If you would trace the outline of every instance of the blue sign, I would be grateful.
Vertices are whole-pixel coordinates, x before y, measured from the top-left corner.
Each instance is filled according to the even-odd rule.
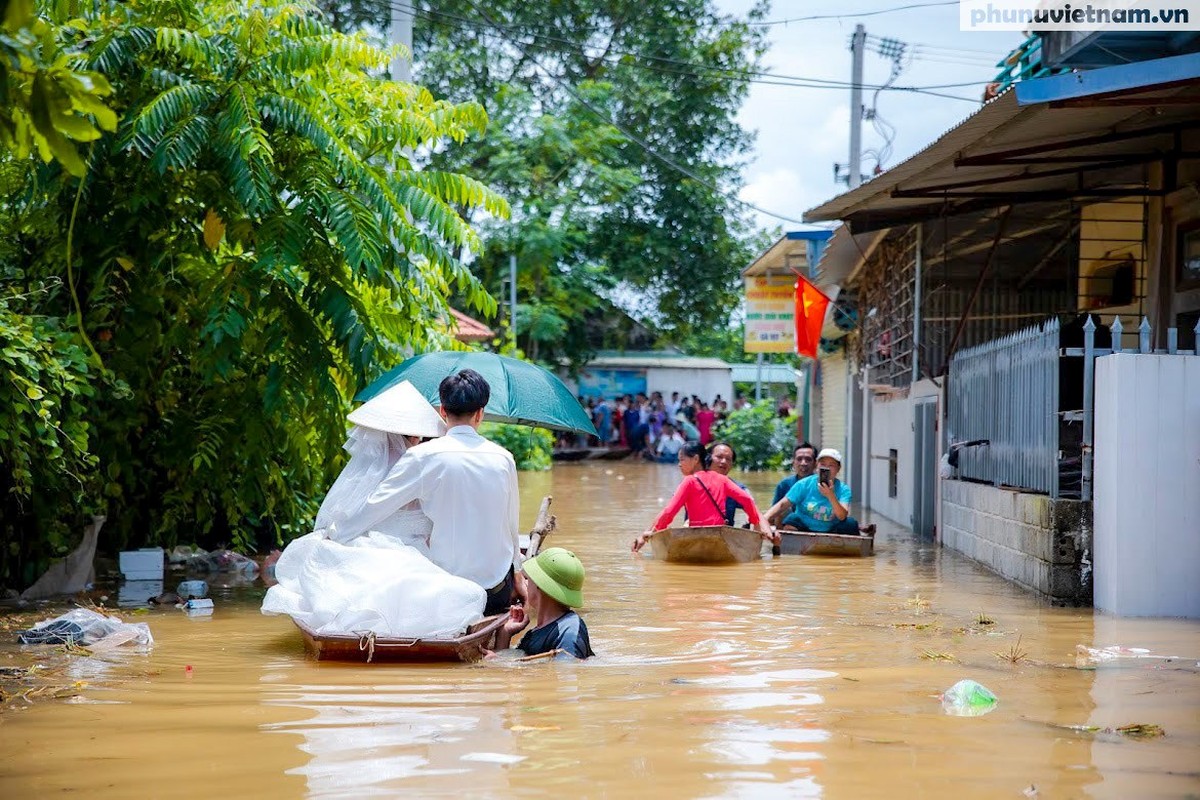
[[[579,395],[586,397],[596,397],[609,399],[628,394],[646,393],[647,383],[645,370],[611,369],[593,369],[579,372]]]

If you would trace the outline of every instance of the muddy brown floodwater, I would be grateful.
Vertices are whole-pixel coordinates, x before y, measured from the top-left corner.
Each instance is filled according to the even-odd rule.
[[[593,463],[560,465],[548,474],[522,474],[523,522],[529,528],[541,495],[552,494],[560,524],[553,543],[574,549],[587,566],[585,615],[598,658],[586,663],[510,663],[422,667],[319,664],[307,660],[290,621],[258,614],[261,587],[217,592],[215,616],[191,620],[173,609],[145,615],[157,640],[152,653],[111,662],[76,657],[71,674],[90,683],[80,697],[0,714],[0,798],[43,798],[70,792],[90,798],[369,797],[520,797],[1145,798],[1200,796],[1200,624],[1180,621],[1113,620],[1088,610],[1050,608],[950,552],[920,544],[882,519],[875,558],[862,560],[789,557],[727,567],[678,567],[628,553],[629,539],[645,527],[679,480],[674,467]],[[961,678],[974,678],[999,696],[999,704],[985,716],[961,717],[944,714],[937,695]],[[1179,659],[1121,658],[1078,670],[1076,645],[1137,647]],[[1069,724],[1114,727],[1134,723],[1160,724],[1167,735],[1147,741],[1065,729]],[[757,497],[768,499],[778,475],[743,476]],[[996,656],[1016,646],[1028,656],[1015,665]]]

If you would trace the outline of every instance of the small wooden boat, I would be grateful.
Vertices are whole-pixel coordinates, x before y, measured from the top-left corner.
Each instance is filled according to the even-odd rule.
[[[758,531],[726,526],[702,526],[664,529],[652,535],[649,540],[654,558],[675,563],[706,564],[723,564],[748,562],[760,558],[763,540]]]
[[[578,461],[587,459],[590,454],[588,449],[584,448],[575,449],[567,448],[557,448],[552,451],[552,460],[557,461]]]
[[[811,555],[853,557],[865,557],[874,555],[874,535],[864,535],[786,531],[780,531],[782,538],[780,549],[782,555]]]
[[[482,658],[485,650],[494,649],[496,637],[508,614],[501,614],[485,618],[468,627],[466,632],[457,637],[449,639],[410,639],[377,637],[372,634],[361,635],[349,634],[318,634],[303,623],[294,621],[302,634],[307,652],[319,661],[327,660],[369,663],[473,662]]]
[[[483,618],[469,626],[465,632],[453,638],[397,638],[379,637],[371,633],[319,634],[301,622],[293,620],[302,635],[307,652],[318,661],[341,661],[365,663],[399,663],[472,662],[482,658],[486,650],[495,649],[496,638],[508,614],[504,613]],[[528,537],[526,558],[538,554],[545,538],[556,526],[556,518],[548,513],[552,498],[544,497],[535,525]]]

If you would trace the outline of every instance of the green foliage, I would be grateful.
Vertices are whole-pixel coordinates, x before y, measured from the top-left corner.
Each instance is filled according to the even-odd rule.
[[[61,48],[53,27],[35,13],[35,0],[0,0],[0,145],[25,159],[34,149],[44,162],[57,160],[73,175],[82,176],[86,168],[75,143],[95,141],[105,131],[115,131],[118,118],[103,100],[113,91],[104,76],[92,70],[80,69],[80,53]]]
[[[480,429],[480,433],[490,440],[503,447],[512,453],[518,470],[527,471],[542,471],[550,469],[552,464],[551,458],[554,442],[554,435],[548,430],[508,424],[492,423],[484,423]]]
[[[106,513],[105,548],[180,541],[262,548],[306,530],[338,466],[350,396],[407,352],[440,341],[439,325],[452,294],[469,309],[490,314],[496,304],[458,256],[483,247],[466,215],[503,216],[508,204],[479,181],[420,162],[419,154],[453,150],[488,124],[480,104],[437,101],[426,89],[385,79],[390,52],[325,26],[307,5],[279,0],[99,0],[45,5],[46,34],[74,65],[101,73],[113,88],[109,103],[120,122],[115,132],[93,140],[82,181],[72,178],[66,157],[47,166],[11,147],[0,153],[0,280],[10,335],[45,346],[28,356],[45,377],[56,363],[66,372],[44,388],[62,456],[36,433],[0,453],[2,474],[21,464],[59,464],[82,479],[32,485],[30,503],[11,490],[4,498],[3,533],[27,546],[0,561],[0,582],[26,576],[30,564],[47,556],[41,532],[58,523],[78,531],[90,512]],[[30,412],[7,402],[0,406],[0,431],[28,424]],[[90,341],[97,352],[89,364],[78,351]]]
[[[738,467],[749,470],[777,470],[786,468],[791,458],[791,449],[795,443],[796,419],[795,415],[784,418],[778,416],[773,402],[767,400],[749,404],[740,410],[730,411],[716,433],[717,438],[729,442],[736,450]]]
[[[484,284],[498,293],[512,253],[519,262],[519,303],[532,308],[545,307],[567,323],[562,335],[546,338],[545,315],[531,313],[518,320],[519,345],[535,359],[550,360],[563,355],[577,362],[589,349],[589,331],[582,321],[605,313],[599,297],[616,298],[673,338],[726,325],[739,296],[739,272],[753,254],[746,210],[731,199],[740,187],[740,167],[752,138],[735,120],[747,90],[747,73],[755,68],[766,44],[761,29],[720,13],[714,0],[671,0],[648,9],[642,4],[604,0],[563,0],[554,2],[447,0],[420,17],[415,29],[415,70],[438,96],[454,99],[480,98],[487,106],[491,122],[485,139],[438,155],[435,162],[452,169],[470,169],[513,201],[513,223],[502,227],[482,224],[485,248],[471,266]],[[684,166],[723,195],[665,165],[655,153]],[[651,152],[635,143],[621,128],[644,140]],[[367,8],[366,2],[336,4]]]

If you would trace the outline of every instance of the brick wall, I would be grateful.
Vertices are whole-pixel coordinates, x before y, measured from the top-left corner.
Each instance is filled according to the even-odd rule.
[[[1092,600],[1091,575],[1091,510],[1089,504],[1065,500],[1052,500],[1046,496],[956,480],[946,480],[942,482],[941,542],[1003,577],[1043,596],[1057,604],[1072,605],[1090,605]]]

